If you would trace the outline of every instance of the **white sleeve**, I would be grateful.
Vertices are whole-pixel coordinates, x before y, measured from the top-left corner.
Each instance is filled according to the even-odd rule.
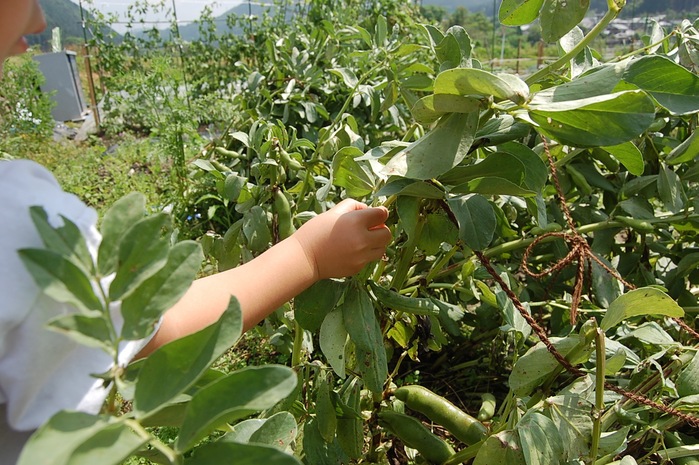
[[[90,375],[106,372],[113,364],[109,356],[101,350],[80,345],[65,336],[46,329],[45,324],[51,318],[76,311],[72,306],[56,302],[42,293],[26,270],[17,253],[18,248],[44,247],[29,214],[30,206],[40,205],[47,211],[50,221],[55,227],[61,224],[60,214],[74,222],[86,237],[90,251],[95,254],[101,237],[96,229],[97,213],[82,203],[77,197],[62,190],[53,176],[38,164],[23,160],[0,162],[0,216],[3,226],[3,233],[0,237],[0,293],[4,297],[0,309],[0,403],[6,403],[7,422],[14,430],[23,431],[35,429],[58,411],[64,409],[75,409],[97,413],[107,393],[100,382]],[[141,349],[145,340],[126,343],[120,350],[120,361],[127,362]]]

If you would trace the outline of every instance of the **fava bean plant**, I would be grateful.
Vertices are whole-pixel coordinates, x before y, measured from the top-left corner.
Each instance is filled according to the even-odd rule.
[[[209,262],[224,270],[252,258],[346,196],[389,208],[394,241],[384,257],[353,278],[317,282],[259,327],[291,353],[291,367],[263,366],[223,375],[207,368],[240,334],[235,300],[219,324],[164,348],[136,366],[120,367],[106,377],[134,408],[124,415],[60,413],[37,433],[25,453],[45,457],[48,444],[66,444],[59,463],[78,463],[99,444],[115,452],[115,464],[136,453],[159,463],[246,463],[261,454],[255,463],[375,464],[687,464],[699,461],[699,359],[695,329],[699,221],[696,213],[699,93],[697,24],[687,19],[670,31],[651,21],[640,47],[624,55],[605,57],[589,46],[624,9],[624,0],[608,0],[605,16],[588,32],[577,27],[588,11],[589,2],[502,0],[498,13],[501,25],[516,27],[538,21],[545,42],[558,44],[558,57],[522,76],[488,70],[466,30],[457,25],[445,31],[420,21],[414,9],[399,2],[333,2],[309,2],[307,16],[261,28],[247,54],[216,79],[236,91],[222,99],[237,115],[186,164],[186,177],[175,214],[176,236],[198,240]],[[53,325],[83,337],[105,324],[108,341],[144,336],[168,303],[139,305],[129,317],[127,299],[177,295],[174,290],[154,292],[149,280],[174,274],[177,250],[190,250],[188,277],[196,270],[195,245],[187,241],[169,247],[153,230],[140,247],[163,247],[147,281],[118,285],[119,269],[93,262],[46,241],[53,252],[36,252],[69,262],[93,283],[110,270],[118,276],[101,297],[67,285],[76,277],[51,277],[67,284],[55,298],[72,298],[84,316]],[[125,260],[134,252],[136,232],[108,233],[104,241]],[[113,334],[104,304],[121,298],[127,333]],[[165,425],[178,427],[175,444],[165,444],[148,427]],[[144,217],[133,226],[159,221]],[[78,432],[60,433],[79,423]]]

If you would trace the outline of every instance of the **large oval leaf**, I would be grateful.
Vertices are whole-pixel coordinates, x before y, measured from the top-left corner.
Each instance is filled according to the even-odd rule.
[[[503,0],[500,6],[498,14],[500,22],[505,25],[514,26],[525,25],[535,20],[538,16],[544,2],[544,0]]]
[[[231,442],[224,442],[218,441],[212,443],[206,444],[198,448],[193,456],[185,461],[185,465],[220,465],[224,463],[228,463],[234,457],[234,462],[238,465],[257,465],[261,464],[272,465],[301,465],[301,462],[291,455],[270,446],[255,444],[242,444]]]
[[[374,392],[381,392],[388,373],[387,357],[383,342],[383,337],[380,326],[374,311],[374,307],[368,292],[353,281],[345,296],[342,306],[342,310],[344,325],[356,348],[357,365],[366,386]]]
[[[229,305],[217,322],[197,332],[164,345],[149,356],[144,362],[139,374],[134,396],[134,411],[142,415],[153,413],[167,405],[166,403],[192,386],[211,364],[235,343],[242,333],[242,314],[237,299],[232,296]]]
[[[655,98],[657,102],[673,114],[678,115],[690,114],[699,112],[699,76],[667,58],[657,55],[651,55],[631,62],[623,76],[624,80],[631,83],[648,92]]]
[[[146,439],[136,434],[123,422],[115,422],[111,418],[84,413],[63,411],[55,415],[32,435],[19,458],[18,465],[63,465],[68,463],[79,465],[98,463],[106,465],[118,465],[146,443]]]
[[[668,295],[659,289],[651,287],[644,287],[627,293],[614,300],[607,310],[599,326],[605,331],[614,327],[619,323],[624,320],[631,317],[645,315],[652,315],[674,317],[681,317],[685,314],[680,306]]]
[[[590,0],[546,0],[540,13],[540,23],[542,34],[542,39],[546,42],[554,42],[558,40],[571,30],[584,19],[590,5]]]
[[[342,310],[338,308],[330,312],[323,321],[320,330],[319,341],[320,347],[328,362],[340,379],[345,377],[345,349],[347,342],[348,333],[344,326]]]
[[[478,452],[474,460],[473,465],[491,465],[495,464],[520,465],[528,465],[525,460],[520,441],[519,435],[516,431],[504,430],[487,438],[483,444],[478,450]]]
[[[291,393],[297,384],[297,377],[294,371],[287,367],[274,365],[257,367],[249,367],[236,371],[209,384],[197,392],[186,409],[184,421],[175,445],[177,451],[184,452],[190,449],[202,438],[222,424],[246,417],[254,413],[271,407]]]
[[[423,180],[437,177],[455,166],[466,157],[473,142],[478,125],[479,112],[467,113],[469,114],[455,113],[446,115],[440,119],[435,128],[392,158],[384,168],[383,173],[389,175],[394,175]]]
[[[466,245],[474,250],[482,250],[486,248],[492,240],[497,224],[497,218],[491,204],[483,197],[479,195],[466,196],[449,199],[448,203],[459,224],[459,236],[466,244]]]
[[[625,91],[618,93],[576,100],[529,105],[529,114],[532,120],[537,123],[542,132],[564,144],[581,147],[612,146],[631,140],[645,131],[654,122],[655,110],[653,103],[645,93],[640,91]]]
[[[444,94],[468,96],[492,97],[496,100],[509,100],[520,104],[526,101],[529,95],[529,89],[526,83],[514,75],[504,74],[495,74],[476,68],[457,68],[442,72],[435,78],[434,89],[434,94]]]

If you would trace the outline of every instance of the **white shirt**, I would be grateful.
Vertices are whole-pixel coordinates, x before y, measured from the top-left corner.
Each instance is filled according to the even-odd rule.
[[[113,365],[110,357],[101,350],[81,345],[66,336],[46,329],[44,324],[51,318],[76,311],[71,305],[56,302],[42,293],[18,256],[17,250],[24,248],[44,248],[43,244],[30,217],[29,208],[36,205],[43,206],[53,227],[62,225],[60,214],[74,222],[82,232],[94,257],[101,238],[96,228],[97,214],[73,195],[63,191],[55,179],[46,169],[29,160],[0,161],[0,312],[0,465],[13,465],[27,435],[16,432],[32,432],[59,410],[66,409],[98,413],[106,395],[101,382],[89,374],[106,372]],[[120,361],[127,362],[144,345],[145,341],[135,341],[124,345],[120,351]]]

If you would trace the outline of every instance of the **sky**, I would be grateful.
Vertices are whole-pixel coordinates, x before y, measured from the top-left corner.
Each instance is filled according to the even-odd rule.
[[[246,1],[247,0],[165,0],[167,7],[171,7],[173,1],[176,10],[178,21],[185,23],[193,21],[199,18],[201,12],[208,4],[211,8],[215,17]],[[83,6],[86,8],[94,7],[105,13],[117,13],[121,19],[130,4],[136,3],[136,0],[83,0]],[[144,18],[144,20],[150,21],[166,19],[162,16],[151,15]],[[150,3],[158,4],[162,0],[146,0]],[[115,25],[114,29],[118,31],[123,27]],[[74,3],[79,4],[81,0],[72,0]]]

